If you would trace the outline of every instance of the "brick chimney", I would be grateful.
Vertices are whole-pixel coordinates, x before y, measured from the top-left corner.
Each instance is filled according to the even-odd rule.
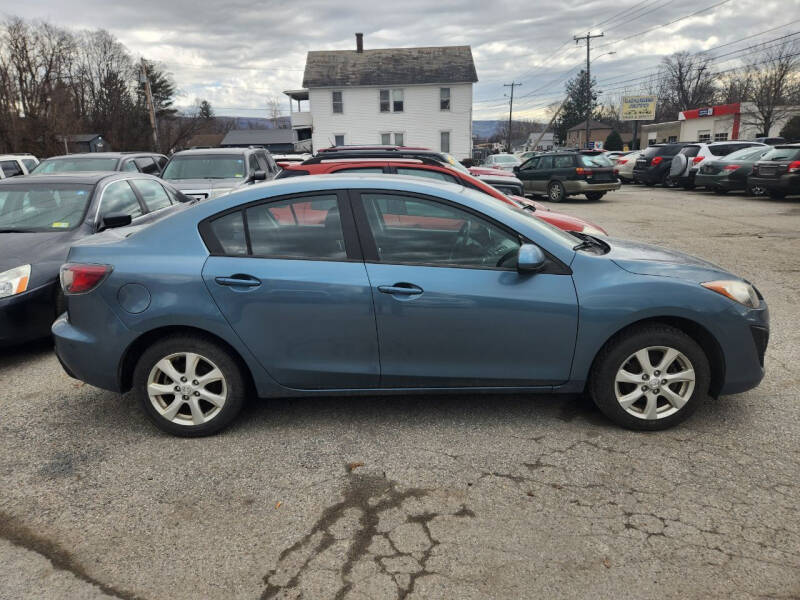
[[[356,39],[356,49],[357,53],[363,53],[363,33],[355,33]]]

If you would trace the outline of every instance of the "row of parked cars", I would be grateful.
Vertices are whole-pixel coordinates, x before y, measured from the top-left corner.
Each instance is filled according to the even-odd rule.
[[[651,186],[658,184],[668,187],[682,187],[687,190],[702,188],[721,194],[731,191],[742,191],[751,195],[768,195],[773,198],[783,198],[788,195],[800,194],[800,144],[785,143],[767,144],[755,141],[726,141],[722,142],[700,143],[681,142],[654,144],[644,150],[627,153],[620,153],[614,157],[619,177],[625,181],[636,182]]]
[[[601,227],[551,210],[524,196],[529,180],[488,172],[472,173],[448,155],[416,147],[337,147],[281,168],[264,149],[201,149],[175,153],[156,175],[143,172],[130,155],[117,155],[113,171],[79,171],[79,161],[112,156],[61,157],[41,162],[46,172],[0,181],[0,343],[52,331],[59,360],[68,374],[95,386],[122,393],[132,390],[154,425],[178,436],[215,434],[234,420],[248,396],[271,397],[441,391],[588,392],[607,417],[630,429],[663,429],[686,419],[706,396],[741,392],[760,383],[770,326],[766,302],[753,285],[715,265],[675,252],[607,237]],[[538,155],[534,171],[542,159],[570,158],[572,175],[615,174],[588,153]],[[505,194],[486,180],[498,177],[521,195]],[[59,160],[71,167],[58,173]]]

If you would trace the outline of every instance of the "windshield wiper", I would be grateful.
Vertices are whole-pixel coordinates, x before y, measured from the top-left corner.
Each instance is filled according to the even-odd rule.
[[[523,210],[527,210],[531,212],[535,212],[536,211],[536,207],[534,205],[530,204],[524,204],[522,207]]]
[[[0,229],[0,233],[10,233],[25,232],[29,232],[33,231],[28,229],[12,228],[7,228],[5,229]]]
[[[569,232],[583,241],[573,247],[573,251],[591,248],[601,248],[604,252],[608,246],[604,242],[594,237],[584,233],[574,232]]]

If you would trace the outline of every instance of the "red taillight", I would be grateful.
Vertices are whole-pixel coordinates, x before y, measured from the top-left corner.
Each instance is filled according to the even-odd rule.
[[[616,169],[616,167],[613,171],[614,175],[618,175],[619,173],[619,169]]]
[[[692,161],[693,164],[697,164],[703,161],[705,157],[699,156],[697,156],[693,158]]]
[[[60,279],[62,288],[65,294],[77,294],[86,293],[96,288],[112,271],[112,267],[107,265],[68,263],[62,266],[60,270]]]
[[[617,165],[621,165],[627,163],[628,159],[618,159],[617,161]]]
[[[789,173],[793,173],[800,172],[800,161],[792,161],[788,166],[788,171]]]
[[[740,168],[740,165],[736,165],[730,164],[732,165],[727,165],[723,167],[723,170],[728,171],[734,171]]]
[[[576,169],[576,173],[580,175],[592,176],[593,172],[591,169],[587,169],[582,167],[577,167]]]
[[[663,159],[663,157],[657,156],[651,160],[651,165],[655,166],[661,163]]]

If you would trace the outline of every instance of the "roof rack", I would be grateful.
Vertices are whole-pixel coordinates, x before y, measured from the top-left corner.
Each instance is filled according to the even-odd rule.
[[[300,164],[318,164],[323,162],[352,161],[359,159],[370,159],[376,161],[389,161],[401,159],[414,159],[422,161],[424,164],[449,165],[448,161],[438,153],[433,151],[396,151],[388,152],[381,150],[360,151],[352,150],[346,151],[326,151],[304,161]]]

